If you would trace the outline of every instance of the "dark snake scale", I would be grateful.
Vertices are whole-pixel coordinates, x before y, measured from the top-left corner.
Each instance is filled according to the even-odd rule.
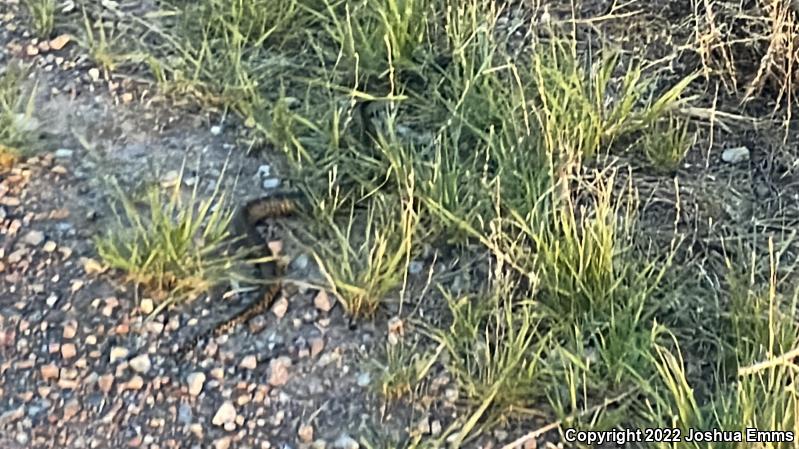
[[[228,308],[221,316],[207,320],[207,324],[201,326],[193,335],[178,343],[177,355],[181,356],[197,346],[198,341],[207,336],[217,337],[226,334],[240,324],[244,324],[253,318],[267,311],[281,291],[281,285],[280,280],[283,275],[284,268],[277,256],[268,249],[270,260],[262,263],[258,264],[259,273],[264,285],[252,301]],[[241,235],[245,244],[257,248],[262,248],[267,246],[255,227],[263,220],[290,216],[297,211],[300,195],[292,193],[282,193],[250,201],[236,211],[231,224],[232,231],[237,235]]]

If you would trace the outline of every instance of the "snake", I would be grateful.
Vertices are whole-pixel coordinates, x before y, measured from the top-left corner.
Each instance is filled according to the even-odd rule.
[[[295,214],[300,207],[301,195],[293,192],[279,192],[266,197],[257,198],[246,203],[234,211],[230,227],[234,236],[240,236],[245,245],[255,248],[267,247],[268,254],[264,262],[256,264],[263,285],[253,299],[245,303],[230,307],[213,319],[208,320],[191,336],[178,343],[177,355],[183,356],[203,338],[210,336],[216,338],[225,334],[268,310],[281,291],[281,278],[286,267],[265,243],[255,226],[268,219],[286,217]]]

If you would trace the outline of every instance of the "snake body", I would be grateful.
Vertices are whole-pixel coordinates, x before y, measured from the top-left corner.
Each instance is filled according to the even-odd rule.
[[[267,248],[269,261],[258,264],[259,274],[264,285],[252,301],[232,307],[215,319],[211,319],[190,337],[178,344],[178,354],[183,355],[190,349],[195,347],[201,338],[211,335],[217,337],[225,334],[236,327],[267,311],[281,291],[280,279],[284,270],[283,264],[278,260],[277,255]],[[297,211],[299,202],[299,195],[292,193],[281,193],[252,200],[236,210],[231,223],[231,229],[234,234],[242,236],[244,244],[256,248],[262,248],[266,245],[255,227],[266,219],[290,216]]]

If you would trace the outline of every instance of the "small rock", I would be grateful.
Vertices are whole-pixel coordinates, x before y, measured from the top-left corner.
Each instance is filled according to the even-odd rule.
[[[3,197],[0,197],[0,204],[10,207],[15,207],[20,206],[21,202],[21,201],[18,197],[12,196],[7,196]]]
[[[369,373],[367,372],[363,372],[358,375],[358,376],[356,381],[359,387],[364,387],[368,386],[371,382],[371,377]]]
[[[145,374],[150,370],[151,366],[151,362],[149,356],[146,354],[142,354],[130,360],[129,364],[131,368],[135,371],[140,373]]]
[[[313,440],[314,428],[310,425],[306,424],[300,426],[298,430],[298,437],[301,442],[307,444],[312,442]]]
[[[314,299],[314,306],[319,310],[325,312],[329,312],[333,308],[335,304],[335,300],[324,290],[320,290],[317,294]]]
[[[26,49],[26,54],[29,56],[35,56],[39,54],[39,50],[37,46],[31,45],[27,45],[25,49]]]
[[[60,148],[55,151],[53,155],[55,159],[68,159],[72,157],[74,153],[74,150],[65,148]]]
[[[29,232],[23,237],[22,241],[27,244],[33,246],[38,246],[45,241],[45,237],[42,231],[39,231],[34,230]]]
[[[48,364],[49,365],[42,366],[40,370],[43,380],[47,381],[53,379],[57,379],[59,375],[59,369],[56,365]]]
[[[68,34],[63,34],[56,37],[49,41],[49,47],[53,50],[57,51],[63,48],[70,42],[71,38]]]
[[[257,359],[255,355],[249,355],[245,357],[244,357],[239,365],[239,367],[244,368],[242,369],[254,370],[257,366]]]
[[[163,332],[164,326],[164,324],[160,322],[154,321],[150,321],[146,323],[146,328],[149,333],[157,335],[162,333]]]
[[[262,188],[266,190],[270,190],[275,189],[279,187],[281,183],[280,179],[276,178],[267,178],[262,181]]]
[[[205,374],[201,372],[194,372],[187,376],[188,391],[190,395],[195,397],[199,395],[203,388],[206,378]]]
[[[134,375],[127,383],[125,388],[136,391],[140,390],[144,385],[144,381],[142,377],[138,375]]]
[[[288,300],[282,296],[277,300],[276,300],[271,309],[272,313],[279,319],[283,318],[287,312],[289,304]]]
[[[270,371],[268,383],[273,386],[281,386],[287,384],[289,377],[289,369],[292,364],[291,358],[283,356],[270,360],[269,371]]]
[[[61,352],[62,358],[66,359],[70,359],[74,357],[77,353],[76,347],[75,345],[71,343],[66,343],[68,344],[63,344],[61,347]]]
[[[271,240],[267,242],[267,246],[270,251],[272,255],[276,257],[282,254],[283,248],[283,241],[281,240]]]
[[[127,348],[118,346],[112,348],[110,352],[110,363],[113,364],[117,361],[123,359],[127,358],[129,354],[129,350]]]
[[[216,426],[222,426],[229,423],[234,423],[237,414],[236,410],[234,406],[231,401],[226,401],[220,407],[212,419],[212,424]]]
[[[538,449],[538,447],[537,440],[534,438],[530,438],[526,440],[521,449]]]
[[[64,405],[63,420],[68,421],[70,420],[80,412],[81,406],[80,402],[76,399],[72,399]]]
[[[229,449],[231,442],[231,438],[229,437],[224,437],[214,441],[214,449]]]
[[[50,253],[54,252],[57,246],[55,242],[53,241],[47,241],[42,248],[45,252]]]
[[[243,394],[236,399],[236,404],[240,406],[243,406],[249,403],[252,399],[250,395],[248,394]]]
[[[46,304],[50,307],[52,308],[57,302],[59,298],[58,297],[55,293],[51,293],[46,300]]]
[[[217,125],[210,127],[210,133],[215,136],[217,136],[221,134],[222,132],[222,127]]]
[[[272,172],[272,168],[270,164],[265,164],[258,167],[257,173],[258,177],[262,179],[270,177]]]
[[[25,446],[26,446],[29,441],[29,438],[26,432],[19,432],[15,437],[15,441],[19,444]]]
[[[358,442],[346,434],[342,434],[333,444],[334,449],[359,449],[360,446]]]
[[[79,381],[64,379],[60,379],[57,384],[59,388],[64,389],[77,390],[80,385]]]
[[[301,254],[295,258],[290,264],[290,268],[295,271],[302,271],[306,269],[309,263],[309,258],[307,254]]]
[[[16,264],[20,262],[24,257],[27,253],[27,251],[23,249],[18,249],[20,250],[15,251],[8,255],[7,259],[9,263],[14,264]]]
[[[321,337],[312,338],[309,342],[310,350],[310,357],[314,357],[321,353],[324,348],[324,339]]]
[[[218,367],[216,368],[211,369],[210,373],[212,377],[220,381],[224,379],[224,369]]]
[[[201,439],[203,438],[203,427],[201,424],[195,423],[196,424],[191,424],[189,427],[190,431],[196,438]]]
[[[100,70],[96,68],[92,68],[88,70],[88,73],[92,81],[98,81],[100,78]]]
[[[77,328],[75,324],[73,323],[68,323],[64,325],[62,335],[63,339],[71,339],[75,337],[77,333]]]
[[[148,298],[143,298],[140,304],[140,309],[143,314],[148,315],[152,313],[154,309],[154,304],[152,299]]]
[[[749,160],[750,156],[750,150],[744,146],[739,147],[731,148],[723,150],[721,157],[723,161],[731,164],[735,164],[741,162]]]
[[[105,374],[107,375],[100,376],[97,383],[99,388],[103,393],[108,394],[112,387],[115,379],[112,374]]]

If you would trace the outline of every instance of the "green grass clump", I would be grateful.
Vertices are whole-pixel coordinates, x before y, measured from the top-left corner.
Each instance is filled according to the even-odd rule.
[[[162,91],[171,95],[192,95],[207,106],[237,112],[248,120],[248,124],[255,125],[255,118],[262,115],[269,99],[274,97],[272,82],[284,73],[302,70],[273,49],[305,45],[302,39],[318,17],[308,5],[314,3],[298,0],[205,0],[197,2],[172,1],[168,3],[175,18],[170,20],[168,29],[145,25],[163,42],[158,51],[151,54],[146,60]]]
[[[425,352],[416,344],[400,340],[395,344],[387,344],[384,354],[378,357],[382,362],[376,359],[369,362],[375,375],[373,384],[378,395],[387,403],[394,402],[406,397],[411,396],[436,360],[438,354],[434,352]]]
[[[55,14],[56,0],[24,0],[23,3],[26,7],[28,12],[30,22],[34,31],[39,38],[47,39],[51,37],[55,23]]]
[[[546,149],[555,154],[564,154],[570,157],[591,157],[601,150],[608,149],[615,140],[629,133],[648,126],[687,100],[681,96],[696,76],[685,77],[656,98],[652,98],[647,92],[656,79],[646,75],[641,64],[631,61],[622,67],[619,54],[609,49],[604,49],[594,61],[591,54],[585,55],[579,54],[576,49],[576,38],[554,39],[538,48],[533,57],[533,76],[539,105],[534,108]],[[624,76],[620,78],[615,74],[620,68],[624,69]]]
[[[220,192],[219,181],[213,194],[207,199],[198,199],[197,183],[188,199],[184,198],[181,190],[183,169],[169,195],[165,195],[157,186],[149,188],[144,212],[114,183],[116,194],[122,206],[122,215],[116,214],[116,223],[106,234],[95,239],[97,250],[105,264],[122,272],[127,281],[142,287],[158,304],[155,313],[175,303],[190,300],[227,282],[245,279],[241,270],[244,264],[254,263],[250,249],[234,249],[235,239],[231,237],[230,225],[234,218],[234,211],[225,204],[225,195]]]
[[[436,12],[435,7],[438,2],[434,0],[362,0],[355,2],[334,2],[326,1],[326,19],[323,23],[329,39],[337,45],[345,58],[344,63],[354,68],[355,75],[361,70],[365,76],[385,78],[389,71],[415,67],[414,57],[424,57],[429,50],[427,46],[429,22]]]
[[[541,326],[542,321],[534,299],[521,296],[516,297],[501,289],[513,286],[505,280],[505,286],[498,285],[484,296],[447,297],[452,316],[452,322],[448,328],[434,331],[434,338],[444,346],[449,355],[448,369],[453,375],[462,392],[472,404],[478,405],[488,402],[497,412],[505,412],[514,408],[523,409],[544,397],[548,374],[542,353],[548,345],[548,338]]]
[[[645,130],[641,143],[644,154],[651,165],[659,171],[666,172],[672,172],[676,170],[693,144],[693,138],[688,132],[688,123],[681,123],[672,117],[667,121],[655,124]]]
[[[370,317],[374,315],[388,295],[403,283],[415,236],[416,221],[412,201],[407,199],[398,217],[389,205],[378,202],[371,203],[365,216],[356,216],[354,206],[351,210],[346,228],[341,228],[334,220],[329,222],[333,235],[330,243],[321,245],[314,255],[328,282],[348,313],[357,317]]]
[[[713,380],[704,385],[694,376],[687,375],[686,362],[676,337],[668,344],[659,344],[653,362],[658,371],[658,379],[643,384],[648,398],[645,416],[649,423],[682,429],[684,436],[690,428],[705,430],[716,429],[739,432],[752,427],[760,431],[788,431],[796,433],[799,428],[799,396],[795,387],[799,366],[796,362],[799,344],[799,327],[797,319],[798,291],[793,285],[784,285],[784,278],[778,277],[778,265],[774,244],[770,240],[768,258],[769,267],[764,279],[761,275],[753,251],[749,275],[740,276],[742,270],[729,264],[730,276],[727,291],[730,300],[723,322],[719,323],[723,348],[716,364],[708,367],[704,377]],[[737,443],[710,442],[702,444],[684,442],[676,446],[680,448],[705,448],[752,447],[753,441]],[[760,441],[756,446],[770,449],[795,447],[795,443],[779,438],[769,441]],[[676,447],[671,445],[659,444],[654,447]]]
[[[36,84],[29,90],[24,87],[29,72],[20,66],[11,64],[7,66],[0,76],[0,149],[0,153],[18,155],[31,151],[37,130],[31,124],[36,123],[33,115],[35,106]]]

